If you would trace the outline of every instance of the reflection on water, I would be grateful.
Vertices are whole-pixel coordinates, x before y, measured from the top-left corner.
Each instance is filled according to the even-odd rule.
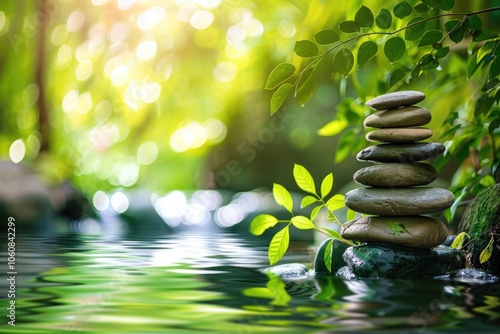
[[[17,238],[17,263],[16,326],[14,330],[4,322],[0,327],[0,333],[267,333],[275,332],[300,333],[358,332],[387,333],[468,332],[496,332],[500,323],[500,285],[456,283],[437,280],[374,280],[344,281],[337,278],[321,277],[296,282],[284,282],[277,278],[264,275],[258,269],[267,266],[266,245],[221,231],[197,233],[185,231],[167,236],[105,239],[98,235],[68,235],[48,237],[22,235]],[[292,251],[295,255],[284,259],[307,263],[310,258],[307,248],[300,247]],[[2,263],[6,263],[6,250],[2,249]],[[2,292],[7,284],[2,279]]]

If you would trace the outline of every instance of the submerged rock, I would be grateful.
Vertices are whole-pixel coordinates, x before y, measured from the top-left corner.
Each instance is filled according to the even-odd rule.
[[[425,248],[431,248],[439,245],[446,240],[447,232],[446,226],[440,221],[434,218],[422,216],[379,217],[374,216],[370,217],[363,217],[351,220],[343,224],[340,234],[346,239],[367,242],[371,242],[384,243],[403,246]]]
[[[467,254],[467,267],[481,269],[495,275],[500,276],[500,183],[482,190],[469,206],[463,218],[459,228],[459,232],[464,231],[471,237],[466,245],[465,250]],[[481,263],[480,258],[480,254],[488,245],[492,238],[493,240],[491,247],[492,252],[488,261]]]
[[[316,274],[328,274],[335,273],[340,267],[345,266],[345,262],[342,256],[344,252],[349,246],[337,239],[333,239],[333,244],[331,266],[331,273],[327,267],[324,258],[325,250],[332,238],[323,241],[317,250],[314,262],[314,269]]]
[[[451,206],[454,201],[454,197],[452,193],[446,189],[425,187],[401,188],[392,189],[388,188],[379,188],[370,187],[366,188],[360,188],[349,191],[345,196],[345,205],[350,209],[359,212],[369,214],[385,216],[417,215],[435,212],[443,210]]]
[[[343,257],[350,271],[358,278],[430,278],[435,276],[444,275],[464,267],[464,254],[459,250],[443,246],[439,246],[431,249],[423,249],[404,247],[400,247],[376,244],[364,244],[364,245],[349,247],[345,252]],[[343,277],[348,270],[337,271],[338,276]]]
[[[262,268],[262,272],[267,273],[272,273],[277,276],[283,279],[287,279],[291,280],[296,279],[303,279],[308,277],[309,273],[309,269],[305,265],[298,263],[290,263],[288,264],[277,265],[263,269]]]

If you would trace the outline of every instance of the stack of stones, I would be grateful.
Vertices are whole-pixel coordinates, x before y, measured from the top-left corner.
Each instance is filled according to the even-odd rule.
[[[437,172],[432,166],[421,161],[435,158],[444,153],[445,147],[439,143],[422,141],[432,136],[432,132],[429,128],[420,127],[432,121],[430,111],[415,105],[425,99],[424,93],[413,91],[404,91],[382,95],[366,102],[367,106],[377,111],[366,118],[364,124],[366,128],[379,128],[366,134],[367,140],[381,143],[369,147],[358,153],[357,160],[376,163],[357,171],[353,177],[356,182],[365,186],[348,192],[345,197],[345,203],[348,208],[368,215],[346,222],[342,227],[341,234],[345,239],[366,242],[365,245],[352,247],[343,254],[350,271],[359,276],[372,277],[387,276],[400,277],[398,266],[392,269],[394,273],[373,273],[374,267],[365,272],[358,267],[369,260],[357,258],[354,253],[361,251],[374,257],[380,257],[384,252],[392,254],[389,259],[394,259],[395,253],[403,256],[406,263],[408,255],[417,262],[404,264],[407,270],[419,265],[420,257],[432,258],[431,249],[443,243],[447,236],[447,227],[437,219],[423,215],[441,211],[451,206],[454,200],[453,194],[445,189],[424,186],[437,179]],[[407,276],[429,276],[424,273],[411,273]]]

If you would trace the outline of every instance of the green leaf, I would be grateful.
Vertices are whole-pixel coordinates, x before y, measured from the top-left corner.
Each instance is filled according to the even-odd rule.
[[[355,21],[359,23],[360,27],[366,27],[370,28],[373,24],[374,20],[374,17],[372,11],[367,7],[363,5],[362,5],[355,15]]]
[[[499,128],[500,126],[500,118],[495,118],[497,119],[492,120],[488,128],[489,133],[493,134],[495,130]]]
[[[273,196],[276,202],[280,205],[284,207],[290,212],[292,212],[293,206],[293,202],[292,197],[288,190],[280,184],[274,183],[273,186]]]
[[[400,82],[405,78],[406,78],[409,72],[409,69],[405,67],[399,67],[389,73],[389,87],[392,87]]]
[[[446,22],[445,22],[444,26],[446,31],[449,33],[449,37],[453,42],[458,43],[463,39],[467,30],[467,22],[463,22],[459,20],[450,20]]]
[[[279,261],[283,257],[287,250],[289,246],[289,225],[278,232],[276,234],[272,239],[269,245],[268,252],[268,257],[271,265],[273,265]]]
[[[444,11],[448,11],[452,9],[453,8],[455,4],[455,0],[442,0],[440,4],[439,3],[438,8]]]
[[[442,1],[443,0],[422,0],[423,3],[430,7],[435,7],[439,5]]]
[[[321,198],[325,198],[331,191],[333,187],[334,179],[333,173],[330,173],[326,175],[322,181],[321,186]]]
[[[489,77],[492,78],[496,77],[500,75],[500,57],[497,56],[493,61],[490,66],[489,73]]]
[[[345,207],[344,196],[345,195],[337,194],[335,195],[327,201],[326,206],[328,209],[328,210],[333,212],[334,211],[342,208]]]
[[[349,33],[360,32],[360,26],[358,22],[352,20],[348,20],[346,21],[340,22],[339,27],[340,30],[345,33]]]
[[[329,272],[331,272],[332,268],[331,269],[332,262],[333,244],[333,239],[331,239],[327,244],[325,248],[324,255],[324,261],[325,265]]]
[[[482,92],[487,92],[492,89],[496,87],[496,86],[500,84],[500,79],[498,78],[493,78],[492,80],[486,81],[482,88],[481,89]],[[491,70],[490,73],[491,75]]]
[[[308,206],[319,201],[316,197],[308,195],[304,197],[301,202],[301,208],[303,208]]]
[[[356,212],[350,209],[348,209],[347,212],[346,216],[346,220],[348,221],[352,220],[356,218]]]
[[[427,45],[431,45],[440,41],[442,37],[442,32],[438,30],[429,30],[423,35],[418,44],[419,47],[425,46]]]
[[[472,30],[479,30],[483,28],[483,24],[481,18],[477,15],[474,15],[470,16],[467,23],[467,27]]]
[[[480,184],[485,187],[494,186],[496,184],[495,179],[494,177],[490,175],[487,175],[480,180]]]
[[[474,74],[478,67],[477,56],[477,52],[475,52],[469,57],[467,67],[467,79],[472,78],[470,77]]]
[[[402,38],[398,37],[393,37],[386,41],[386,42],[384,46],[384,52],[385,56],[389,59],[390,62],[395,62],[401,58],[404,55],[406,47],[405,41]]]
[[[338,134],[344,130],[348,125],[348,121],[344,119],[335,119],[327,124],[317,131],[318,135],[323,136],[334,136]]]
[[[482,41],[496,38],[499,36],[497,32],[489,30],[483,30],[476,36],[474,36],[473,40],[474,42],[478,42]]]
[[[456,198],[453,204],[450,208],[450,221],[454,218],[456,211],[456,210],[458,207],[458,206],[462,200],[467,194],[467,193],[464,188],[464,190],[458,198]]]
[[[336,231],[328,228],[323,228],[328,234],[331,237],[335,239],[344,240],[342,236]]]
[[[319,50],[317,44],[316,45],[313,41],[307,40],[301,40],[296,42],[294,48],[294,52],[299,56],[305,58],[317,57],[319,53]]]
[[[436,51],[435,55],[436,59],[440,59],[445,57],[449,52],[449,47],[445,47]]]
[[[251,233],[255,235],[259,235],[263,234],[264,231],[270,228],[275,226],[278,222],[277,218],[271,215],[265,214],[261,214],[253,219],[250,225],[249,229]]]
[[[298,85],[296,95],[300,106],[303,107],[312,97],[316,91],[317,85],[316,68],[310,68],[304,72]]]
[[[357,58],[358,62],[358,66],[361,68],[368,60],[372,58],[376,55],[378,51],[378,47],[376,43],[372,41],[366,41],[359,46]]]
[[[454,239],[454,240],[450,246],[451,248],[460,249],[462,248],[465,237],[469,238],[469,235],[465,232],[460,232]]]
[[[333,62],[333,70],[336,72],[340,73],[342,75],[347,76],[353,67],[354,63],[354,57],[351,51],[345,48],[342,48],[335,56]]]
[[[292,217],[291,222],[296,228],[305,230],[308,229],[314,229],[315,227],[314,223],[308,218],[304,216],[298,215],[300,216],[296,216]]]
[[[411,69],[410,77],[412,80],[417,78],[419,76],[421,72],[421,68],[422,66],[420,64],[416,64],[412,70]]]
[[[294,164],[293,173],[294,179],[301,190],[314,194],[316,194],[315,183],[313,178],[307,169],[303,166],[298,164]]]
[[[416,12],[421,13],[427,13],[429,11],[429,7],[425,4],[423,3],[419,3],[421,4],[417,4],[414,8]]]
[[[381,29],[388,29],[391,27],[392,23],[392,16],[390,12],[386,9],[382,8],[380,12],[377,16],[375,20],[377,26]]]
[[[412,14],[413,8],[409,2],[405,0],[400,2],[394,6],[393,11],[394,14],[397,18],[402,19]]]
[[[314,220],[317,216],[320,210],[323,206],[324,205],[320,205],[316,207],[311,211],[310,218],[312,220]]]
[[[408,22],[407,26],[409,26],[413,24],[415,24],[415,25],[410,27],[406,29],[405,34],[405,39],[409,41],[415,41],[419,39],[423,36],[426,31],[427,27],[427,22],[422,22],[418,24],[414,23],[424,20],[424,18],[422,17],[414,17]]]
[[[290,83],[284,83],[273,93],[270,104],[271,110],[271,115],[273,115],[282,105],[286,99],[293,87],[294,86]]]
[[[424,70],[428,70],[437,68],[439,65],[439,63],[435,57],[431,54],[427,54],[423,56],[422,57],[419,62],[419,65],[421,65],[421,69]]]
[[[487,262],[490,258],[493,252],[493,246],[494,238],[492,235],[486,247],[480,254],[480,255],[479,259],[481,264]]]
[[[287,80],[292,77],[295,71],[295,66],[289,63],[284,62],[278,65],[272,70],[269,76],[264,89],[270,90],[275,88],[279,85]]]
[[[339,139],[337,143],[334,155],[334,161],[335,163],[339,163],[343,161],[353,152],[352,148],[352,144],[357,138],[356,134],[352,131],[346,131]]]
[[[321,45],[326,45],[334,43],[340,40],[339,36],[336,32],[332,30],[327,29],[325,30],[320,31],[314,35],[314,38],[317,43]]]
[[[485,114],[490,110],[493,105],[495,101],[494,98],[486,94],[482,94],[476,102],[474,111],[474,115],[475,117],[479,117],[480,115]]]

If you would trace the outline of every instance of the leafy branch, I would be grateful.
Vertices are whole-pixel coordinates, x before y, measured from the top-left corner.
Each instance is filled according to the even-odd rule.
[[[303,165],[295,164],[293,171],[294,178],[299,188],[308,194],[301,199],[300,207],[303,208],[314,204],[315,206],[311,211],[310,216],[296,215],[293,212],[293,199],[290,193],[286,188],[279,184],[274,183],[272,192],[274,198],[277,203],[285,208],[292,216],[289,220],[279,220],[272,215],[266,214],[262,214],[254,218],[250,225],[250,232],[256,235],[262,235],[266,230],[275,226],[279,223],[283,223],[286,225],[274,235],[269,245],[268,252],[268,256],[271,266],[279,261],[284,255],[288,249],[290,237],[289,230],[290,226],[303,230],[313,229],[334,239],[337,239],[349,245],[354,245],[353,243],[345,239],[335,230],[324,227],[317,227],[313,222],[322,208],[328,209],[328,216],[327,220],[342,225],[341,221],[337,217],[334,212],[345,207],[344,200],[344,196],[339,194],[334,195],[327,199],[332,190],[334,183],[334,175],[330,173],[324,177],[321,183],[319,195],[317,191],[314,179],[308,170]],[[347,219],[351,219],[355,217],[356,213],[352,210],[348,210]],[[331,252],[325,252],[325,262],[329,264],[331,260],[327,261],[327,257],[331,256]]]
[[[439,65],[439,60],[447,55],[450,47],[442,47],[445,40],[449,38],[453,43],[459,43],[468,31],[475,42],[498,38],[498,33],[482,29],[482,20],[476,15],[500,10],[500,6],[479,10],[468,13],[444,13],[425,18],[417,16],[408,21],[404,27],[391,31],[373,31],[360,34],[362,27],[370,30],[374,23],[381,29],[389,29],[392,25],[392,14],[386,9],[382,9],[376,19],[368,7],[362,5],[355,15],[355,19],[341,22],[338,27],[344,33],[360,33],[354,36],[342,41],[337,32],[330,30],[322,30],[314,35],[314,40],[300,40],[295,43],[294,51],[299,57],[313,59],[297,75],[293,83],[287,82],[295,75],[296,69],[294,65],[287,62],[278,65],[271,71],[264,89],[272,90],[277,88],[271,99],[271,114],[275,113],[281,106],[294,87],[294,94],[301,106],[305,105],[313,95],[316,89],[316,66],[331,52],[342,47],[333,58],[333,71],[347,77],[354,66],[354,56],[351,50],[344,47],[348,43],[365,37],[386,35],[392,36],[405,31],[405,40],[410,41],[418,41],[417,46],[422,47],[432,46],[431,52],[423,56],[413,68],[408,79],[418,78],[422,70],[436,69]],[[396,36],[385,41],[384,54],[391,63],[397,62],[405,53],[406,43],[403,38]],[[378,53],[378,44],[370,40],[360,45],[357,51],[357,66],[361,67]],[[428,30],[426,22],[440,18],[461,15],[461,20],[453,20],[446,22],[444,26],[446,33],[443,38],[443,32],[435,29]],[[454,6],[454,1],[446,1],[439,7],[439,2],[425,1],[414,7],[425,14],[433,5],[441,9],[449,10]],[[407,1],[403,1],[394,6],[393,13],[397,18],[402,19],[410,15],[413,9]],[[332,45],[320,54],[319,45]]]

